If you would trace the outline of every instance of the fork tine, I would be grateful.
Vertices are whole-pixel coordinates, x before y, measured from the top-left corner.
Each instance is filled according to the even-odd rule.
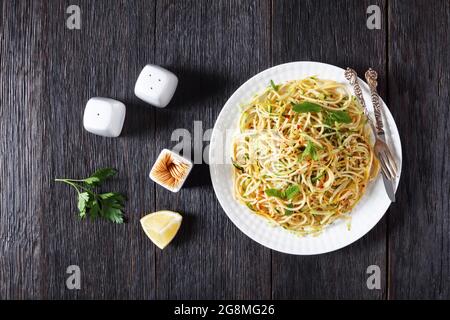
[[[391,180],[395,179],[396,175],[396,172],[392,166],[390,160],[389,161],[389,156],[386,152],[384,155],[385,161],[386,166],[389,171],[391,176],[390,178]]]
[[[390,175],[389,174],[387,171],[386,167],[384,163],[383,159],[381,159],[381,154],[378,155],[378,156],[380,164],[380,167],[383,174],[384,174],[388,179]]]
[[[381,170],[383,175],[387,178],[389,179],[389,175],[386,171],[386,169],[382,166],[381,165]]]
[[[386,165],[390,171],[391,173],[391,178],[394,179],[395,179],[396,175],[395,164],[393,166],[392,161],[392,156],[391,156],[389,151],[386,151],[385,153]]]
[[[394,172],[394,176],[396,176],[398,172],[398,168],[395,159],[389,149],[388,148],[386,155],[393,171]]]
[[[392,175],[391,170],[390,172],[389,167],[386,162],[386,158],[384,152],[380,152],[379,156],[380,160],[380,163],[386,176],[389,180],[391,180],[393,176]]]
[[[388,163],[387,157],[385,152],[386,151],[382,152],[382,156],[384,165],[385,165],[386,169],[389,174],[389,177],[388,177],[390,180],[393,179],[394,175],[391,167],[390,166],[389,161]]]

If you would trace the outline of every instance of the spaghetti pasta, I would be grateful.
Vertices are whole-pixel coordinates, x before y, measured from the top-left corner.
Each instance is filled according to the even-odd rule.
[[[234,184],[234,193],[237,200],[246,205],[254,212],[299,235],[318,235],[324,227],[341,218],[349,219],[349,213],[362,197],[370,179],[377,175],[379,167],[372,148],[370,132],[367,125],[367,119],[356,99],[348,91],[344,85],[334,81],[309,77],[304,79],[291,81],[276,86],[272,81],[270,86],[243,107],[239,122],[240,133],[235,137],[233,144]]]

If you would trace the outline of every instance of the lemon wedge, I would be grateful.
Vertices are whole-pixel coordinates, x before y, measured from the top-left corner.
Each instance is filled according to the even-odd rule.
[[[140,222],[143,229],[146,234],[150,239],[153,243],[161,249],[164,249],[173,239],[177,233],[180,227],[182,221],[182,217],[179,213],[165,210],[149,214],[141,218]]]

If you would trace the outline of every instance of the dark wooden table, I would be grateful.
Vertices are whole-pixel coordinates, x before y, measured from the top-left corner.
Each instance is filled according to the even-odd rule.
[[[177,299],[231,299],[366,298],[371,299],[450,298],[450,255],[449,173],[450,1],[397,1],[393,0],[335,1],[232,0],[152,1],[137,0],[109,1],[72,0],[68,1],[0,0],[0,298]],[[161,149],[174,147],[171,134],[175,128],[186,128],[193,133],[194,121],[202,121],[203,130],[211,129],[225,101],[239,85],[255,74],[273,65],[298,60],[322,61],[342,67],[353,66],[361,75],[370,66],[379,71],[381,91],[395,118],[403,144],[403,171],[396,200],[380,223],[362,239],[339,251],[318,256],[292,256],[272,251],[247,238],[228,219],[215,198],[207,164],[196,166],[186,188],[175,195],[157,186],[146,175]],[[53,182],[54,177],[82,177],[105,165],[120,170],[119,177],[105,186],[126,192],[129,198],[126,209],[129,222],[123,226],[101,221],[78,221],[74,190]],[[128,105],[124,133],[117,139],[103,138],[83,131],[82,118],[85,102],[92,96],[113,97]],[[157,109],[138,100],[132,92],[140,69],[147,63],[162,65],[176,73],[181,80],[174,99],[166,109]],[[180,233],[169,247],[161,252],[146,237],[138,224],[142,214],[168,208],[183,213],[185,218]],[[81,290],[68,290],[65,285],[68,265],[78,265],[81,270]],[[81,7],[81,30],[68,30],[66,9],[71,3]],[[366,9],[371,3],[381,7],[381,30],[368,30]],[[368,265],[378,265],[381,269],[381,290],[369,290],[366,285]]]

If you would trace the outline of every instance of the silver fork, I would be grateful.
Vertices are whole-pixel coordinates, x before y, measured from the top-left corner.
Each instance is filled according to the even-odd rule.
[[[365,103],[360,86],[359,85],[356,71],[348,67],[345,72],[345,77],[354,88],[354,92],[362,107],[367,118],[376,140],[374,146],[375,153],[380,161],[381,169],[385,177],[390,180],[394,180],[397,174],[397,167],[393,156],[385,141],[384,134],[383,125],[381,117],[381,111],[379,103],[379,98],[376,92],[376,88],[377,84],[376,79],[377,77],[376,72],[371,69],[367,72],[371,71],[375,72],[375,76],[372,72],[370,74],[366,73],[366,79],[368,75],[371,79],[369,84],[371,91],[372,102],[374,106],[375,115],[377,123],[377,128],[374,124]]]
[[[365,74],[365,77],[370,89],[371,93],[371,98],[374,110],[375,117],[376,121],[377,137],[374,148],[377,155],[380,161],[382,168],[389,180],[394,180],[397,174],[398,169],[394,158],[385,140],[385,133],[383,128],[382,111],[380,103],[380,99],[377,90],[377,78],[378,76],[376,71],[370,68]]]

